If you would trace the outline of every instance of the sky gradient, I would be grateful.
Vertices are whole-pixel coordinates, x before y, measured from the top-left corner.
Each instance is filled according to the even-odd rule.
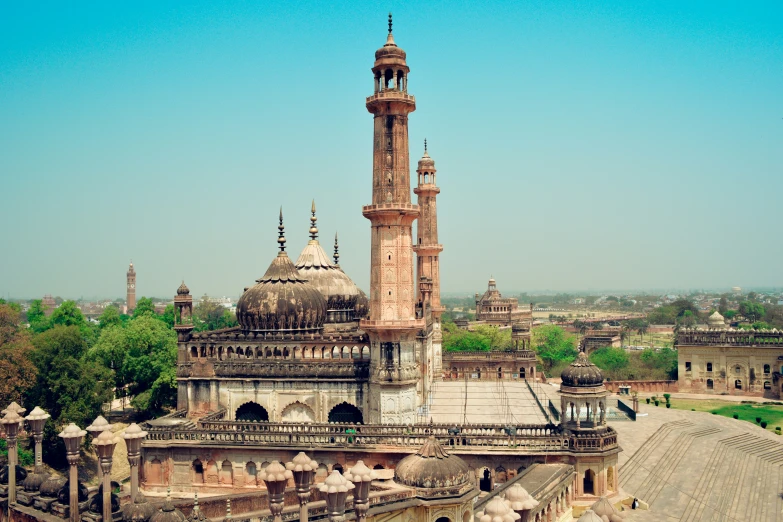
[[[373,52],[385,42],[387,12],[393,10],[395,42],[408,53],[409,87],[418,104],[410,119],[412,172],[426,136],[438,169],[442,291],[482,292],[491,273],[503,291],[783,286],[780,197],[783,190],[783,6],[782,2],[394,2],[390,3],[256,2],[128,3],[5,3],[0,21],[0,245],[0,296],[120,297],[125,294],[125,273],[130,258],[137,267],[137,295],[171,296],[183,277],[194,295],[236,295],[262,275],[276,253],[277,211],[283,205],[289,254],[294,260],[306,243],[310,201],[316,199],[322,243],[330,253],[335,230],[340,234],[341,266],[363,289],[368,290],[370,230],[360,208],[371,200],[372,120],[363,103],[372,90]]]

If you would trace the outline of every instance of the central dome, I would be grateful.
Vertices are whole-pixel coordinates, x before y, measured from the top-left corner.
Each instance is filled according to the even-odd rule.
[[[281,250],[272,262],[263,277],[257,280],[257,284],[245,291],[237,303],[237,320],[243,330],[263,332],[269,331],[306,332],[316,331],[322,329],[326,316],[326,301],[322,294],[309,282],[301,276],[285,251],[285,240],[283,236],[282,213],[280,214],[279,241]]]

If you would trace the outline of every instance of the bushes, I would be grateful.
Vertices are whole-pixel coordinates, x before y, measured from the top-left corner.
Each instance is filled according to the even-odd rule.
[[[734,413],[736,414],[733,414],[733,418],[736,419],[738,419],[738,414]]]
[[[666,403],[666,408],[671,408],[671,403],[666,402],[668,403]]]
[[[762,418],[761,420],[761,417],[756,417],[755,420],[757,424],[761,422]]]
[[[760,424],[761,427],[765,429],[766,429],[766,428],[768,424],[766,421],[761,421]]]
[[[646,403],[649,404],[651,403],[651,400],[648,396],[646,399]]]

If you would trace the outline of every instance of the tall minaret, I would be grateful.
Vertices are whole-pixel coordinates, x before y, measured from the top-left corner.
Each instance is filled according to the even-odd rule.
[[[423,157],[419,160],[417,169],[418,179],[418,184],[414,191],[418,198],[418,204],[421,213],[417,223],[417,242],[413,249],[417,255],[417,284],[425,277],[431,284],[430,304],[434,318],[439,319],[444,310],[440,301],[439,254],[443,249],[442,245],[438,243],[436,197],[440,190],[436,183],[436,170],[434,160],[428,155],[426,138],[425,140]],[[417,301],[422,299],[420,290],[417,286]]]
[[[135,292],[136,280],[136,273],[132,261],[131,261],[126,275],[127,281],[127,294],[126,298],[127,308],[127,313],[130,314],[135,310],[136,304],[136,296]]]
[[[371,345],[371,361],[367,421],[371,423],[414,423],[417,405],[416,387],[417,367],[415,356],[416,333],[424,326],[423,320],[416,317],[413,271],[412,224],[419,214],[419,207],[411,203],[410,173],[408,139],[408,115],[415,110],[415,98],[407,93],[407,76],[406,53],[395,44],[392,32],[392,22],[389,14],[389,31],[386,44],[375,52],[374,75],[374,94],[366,99],[366,107],[374,116],[372,205],[363,206],[363,215],[371,221],[371,255],[370,310],[369,318],[361,322],[361,328],[368,334]]]

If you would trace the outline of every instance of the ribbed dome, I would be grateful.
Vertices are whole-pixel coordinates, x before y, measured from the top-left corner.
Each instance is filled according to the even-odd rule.
[[[245,291],[237,303],[237,320],[244,331],[272,331],[276,330],[315,331],[322,328],[326,317],[326,301],[321,293],[314,286],[301,276],[285,252],[280,252],[270,265],[263,277],[257,280],[257,284]]]
[[[591,387],[603,385],[603,376],[599,368],[589,361],[584,352],[580,352],[576,360],[567,367],[561,374],[562,385],[572,387]]]
[[[723,316],[716,310],[712,315],[709,316],[708,321],[709,326],[721,327],[725,327],[725,321]]]
[[[326,299],[327,315],[326,323],[337,323],[357,320],[366,316],[368,311],[368,300],[366,295],[343,271],[340,267],[332,263],[316,238],[309,241],[301,253],[295,265],[302,277],[308,280]]]
[[[245,291],[238,301],[236,315],[242,330],[259,332],[276,331],[301,332],[316,331],[322,329],[326,316],[326,301],[320,292],[311,284],[301,276],[285,252],[285,242],[282,209],[281,207],[278,228],[279,232],[278,242],[280,251],[267,270],[263,277],[257,280],[257,284]]]
[[[141,493],[137,493],[137,496],[135,502],[129,502],[123,505],[121,510],[123,522],[148,522],[157,511],[157,509],[150,503],[149,503]]]
[[[181,285],[178,287],[177,292],[178,295],[185,295],[189,294],[189,288],[185,285],[184,280]]]
[[[459,487],[472,482],[472,472],[469,466],[458,456],[448,454],[434,437],[430,436],[421,448],[417,452],[402,459],[396,467],[394,477],[395,482],[412,487],[428,489],[450,488]]]
[[[168,497],[162,508],[154,513],[150,518],[150,522],[185,522],[186,518],[180,510],[176,509]]]

